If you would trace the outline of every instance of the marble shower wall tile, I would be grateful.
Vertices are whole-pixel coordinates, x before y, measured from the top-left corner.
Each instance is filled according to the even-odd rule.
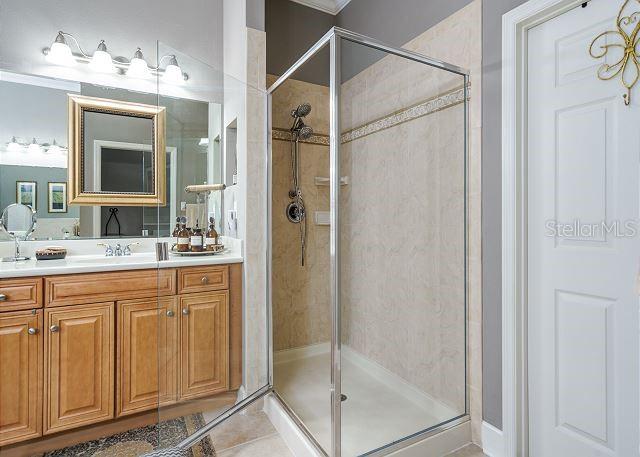
[[[291,187],[291,146],[288,141],[272,140],[273,164],[272,220],[273,226],[273,263],[272,278],[273,284],[274,350],[289,349],[329,341],[330,333],[329,227],[314,225],[314,211],[329,211],[329,188],[315,186],[315,177],[329,177],[329,147],[324,145],[300,144],[300,183],[307,212],[307,237],[306,262],[303,268],[300,263],[300,226],[289,222],[286,217],[285,210],[290,201],[288,194]],[[272,101],[273,128],[290,129],[292,120],[289,112],[303,102],[312,103],[312,112],[305,118],[305,122],[312,127],[316,133],[327,134],[329,130],[329,87],[289,79],[274,93]],[[278,78],[268,74],[268,86]]]

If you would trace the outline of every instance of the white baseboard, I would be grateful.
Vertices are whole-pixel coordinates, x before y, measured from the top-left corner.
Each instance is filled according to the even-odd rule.
[[[504,457],[504,447],[503,432],[490,424],[483,422],[482,425],[482,434],[483,452],[489,457]]]

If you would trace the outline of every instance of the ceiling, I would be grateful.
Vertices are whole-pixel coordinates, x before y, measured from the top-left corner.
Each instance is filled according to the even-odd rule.
[[[295,2],[333,15],[337,15],[351,0],[290,0]]]

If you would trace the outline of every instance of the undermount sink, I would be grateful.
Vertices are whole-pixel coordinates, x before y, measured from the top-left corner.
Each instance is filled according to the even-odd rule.
[[[70,256],[65,259],[70,263],[83,264],[122,264],[144,262],[151,262],[155,261],[155,257],[152,255],[145,255],[137,254],[139,255],[123,256]]]

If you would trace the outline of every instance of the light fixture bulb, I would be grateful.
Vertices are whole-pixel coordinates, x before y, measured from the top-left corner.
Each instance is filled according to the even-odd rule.
[[[91,63],[90,61],[89,66],[93,71],[101,73],[114,73],[116,70],[111,56],[107,50],[104,40],[101,40],[96,50],[91,58]]]
[[[10,141],[7,145],[7,151],[10,152],[19,152],[22,148],[22,147],[17,141],[15,136],[13,136]]]
[[[130,62],[126,75],[137,78],[145,78],[151,75],[148,65],[144,58],[140,48],[137,48],[136,52]]]
[[[51,46],[46,56],[46,60],[51,63],[56,65],[71,66],[75,64],[76,62],[69,46],[62,32],[60,30],[54,42]]]
[[[32,153],[32,154],[41,152],[41,146],[39,145],[34,137],[32,141],[29,145],[27,149],[27,152]]]
[[[177,84],[184,82],[184,79],[182,71],[179,65],[175,56],[170,56],[170,60],[169,63],[165,69],[163,79],[170,83]]]

